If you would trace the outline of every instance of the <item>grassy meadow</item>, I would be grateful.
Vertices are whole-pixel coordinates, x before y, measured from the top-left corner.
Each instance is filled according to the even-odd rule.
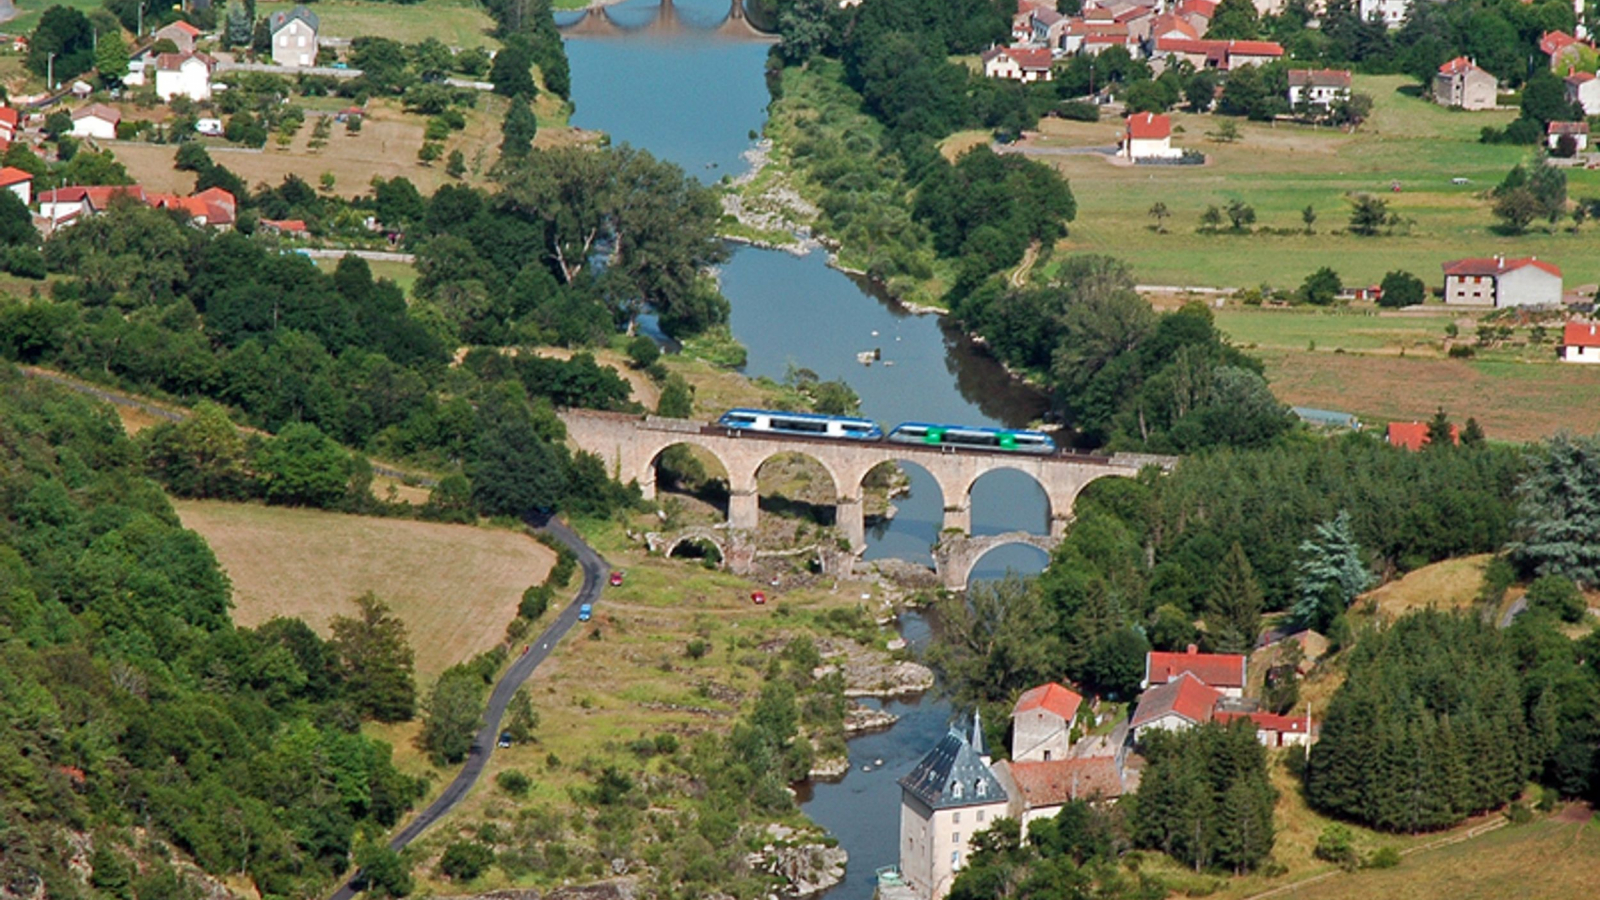
[[[452,48],[483,46],[492,49],[499,47],[499,42],[491,36],[496,24],[481,5],[471,0],[431,0],[410,4],[401,4],[355,0],[323,0],[311,8],[320,18],[322,34],[330,37],[351,38],[365,35],[382,36],[406,43],[416,43],[433,36]],[[259,0],[256,15],[261,16],[292,9],[296,4],[287,0]]]
[[[1294,287],[1319,266],[1332,265],[1347,284],[1377,283],[1387,271],[1405,268],[1431,284],[1441,280],[1439,263],[1456,257],[1500,253],[1546,257],[1563,266],[1568,287],[1600,281],[1600,265],[1590,233],[1548,232],[1539,227],[1519,238],[1497,235],[1483,192],[1497,184],[1512,166],[1532,156],[1531,148],[1477,143],[1484,126],[1503,126],[1515,116],[1511,111],[1466,112],[1443,109],[1415,95],[1414,83],[1401,76],[1357,76],[1354,90],[1374,96],[1374,115],[1353,134],[1324,127],[1235,121],[1242,137],[1235,143],[1220,143],[1208,137],[1226,118],[1175,112],[1173,145],[1204,151],[1211,160],[1203,167],[1116,166],[1099,155],[1040,155],[1069,179],[1078,203],[1078,216],[1056,253],[1110,253],[1130,262],[1140,283],[1243,288],[1249,286]],[[1379,195],[1409,224],[1392,235],[1365,238],[1341,233],[1348,221],[1348,194],[1363,192]],[[1044,149],[1114,145],[1122,128],[1120,118],[1088,124],[1047,118],[1035,146]],[[1198,234],[1199,217],[1208,205],[1224,206],[1235,199],[1252,205],[1257,213],[1256,228],[1288,229],[1289,234]],[[1574,196],[1600,196],[1600,172],[1569,169],[1569,193]],[[1156,233],[1147,211],[1159,201],[1172,212],[1164,233]],[[1316,209],[1315,234],[1304,234],[1300,211],[1309,205]],[[1399,181],[1403,190],[1391,193],[1391,181]]]
[[[352,599],[370,590],[387,602],[407,625],[415,651],[419,683],[424,685],[446,668],[499,644],[527,586],[541,582],[554,561],[554,552],[527,536],[510,531],[246,504],[174,500],[181,522],[204,537],[233,583],[236,622],[242,626],[256,626],[276,616],[297,616],[326,637],[331,616],[352,614]]]

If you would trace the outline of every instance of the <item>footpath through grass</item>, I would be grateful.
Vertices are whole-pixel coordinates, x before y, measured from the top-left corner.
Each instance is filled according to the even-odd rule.
[[[1477,143],[1482,127],[1505,125],[1514,115],[1503,111],[1471,113],[1443,109],[1416,96],[1413,83],[1401,76],[1356,76],[1355,89],[1374,96],[1374,116],[1355,133],[1300,125],[1255,123],[1175,112],[1173,145],[1206,152],[1211,161],[1204,167],[1115,166],[1099,155],[1043,156],[1069,179],[1079,205],[1078,218],[1057,251],[1105,253],[1128,260],[1142,283],[1226,287],[1257,286],[1294,287],[1319,266],[1331,265],[1348,284],[1378,283],[1386,272],[1405,268],[1431,284],[1441,280],[1440,262],[1469,255],[1537,255],[1562,265],[1569,286],[1600,281],[1600,255],[1593,254],[1593,235],[1540,230],[1517,238],[1497,235],[1484,192],[1498,183],[1512,166],[1532,156],[1529,148]],[[1412,224],[1390,236],[1364,237],[1339,233],[1347,226],[1351,192],[1380,195],[1395,213]],[[1086,123],[1047,119],[1041,147],[1114,146],[1121,131],[1121,120]],[[1208,205],[1223,207],[1235,199],[1255,207],[1258,228],[1287,229],[1285,234],[1196,234],[1200,216]],[[1569,169],[1569,193],[1574,196],[1600,196],[1600,172]],[[1224,144],[1205,137],[1225,121],[1235,121],[1242,137]],[[1172,212],[1164,233],[1157,233],[1147,211],[1159,201]],[[1300,212],[1309,205],[1318,213],[1313,234],[1305,234]]]

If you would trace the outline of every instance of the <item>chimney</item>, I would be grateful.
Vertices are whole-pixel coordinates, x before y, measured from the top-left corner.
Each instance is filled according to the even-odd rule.
[[[1186,653],[1189,655],[1197,655],[1198,651],[1197,645],[1193,643],[1187,645]]]

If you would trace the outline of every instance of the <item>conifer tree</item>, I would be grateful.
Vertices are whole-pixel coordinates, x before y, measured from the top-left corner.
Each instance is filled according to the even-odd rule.
[[[1223,560],[1216,585],[1209,599],[1206,622],[1210,645],[1219,653],[1245,653],[1252,649],[1259,632],[1263,598],[1248,558],[1240,544],[1235,542]]]
[[[1348,511],[1341,510],[1336,519],[1314,527],[1315,537],[1301,543],[1298,586],[1299,599],[1294,609],[1294,620],[1304,628],[1325,629],[1332,620],[1346,609],[1356,596],[1370,586],[1373,579],[1364,561],[1361,549],[1354,538]]]

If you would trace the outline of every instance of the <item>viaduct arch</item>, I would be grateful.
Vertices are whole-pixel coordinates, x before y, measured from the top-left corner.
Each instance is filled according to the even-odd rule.
[[[656,461],[661,452],[674,444],[691,444],[718,458],[729,478],[729,529],[753,533],[759,521],[757,471],[766,460],[781,453],[798,452],[819,462],[832,478],[837,492],[836,525],[855,553],[866,547],[861,485],[871,469],[886,461],[907,461],[922,467],[937,481],[944,498],[942,547],[946,548],[946,562],[938,567],[948,587],[962,589],[974,563],[988,550],[1003,543],[1028,543],[1049,551],[1065,532],[1078,494],[1092,481],[1105,477],[1133,477],[1144,465],[1155,464],[1170,468],[1173,458],[1123,454],[1100,456],[1067,453],[1047,456],[905,444],[820,439],[739,431],[702,421],[569,409],[559,412],[572,445],[600,457],[611,473],[622,481],[636,480],[647,500],[656,497]],[[1015,469],[1033,478],[1044,489],[1050,508],[1049,537],[1019,533],[971,539],[971,488],[981,476],[1000,469]]]
[[[576,18],[568,21],[558,20],[557,28],[563,35],[589,38],[616,37],[638,34],[657,34],[700,33],[738,41],[775,42],[777,37],[760,30],[749,19],[744,8],[744,0],[730,0],[730,12],[716,24],[704,26],[692,24],[679,15],[673,0],[659,0],[659,6],[655,15],[648,21],[637,25],[620,23],[605,6],[591,7]]]

